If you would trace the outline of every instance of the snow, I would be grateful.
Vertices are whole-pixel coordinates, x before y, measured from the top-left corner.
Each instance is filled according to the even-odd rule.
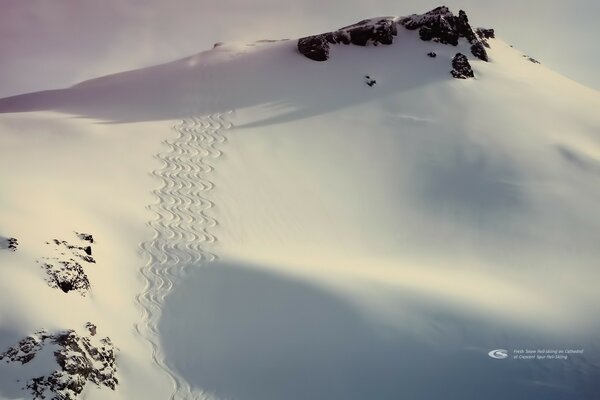
[[[54,331],[79,327],[90,321],[119,348],[116,391],[87,385],[87,399],[139,399],[196,398],[276,399],[455,398],[590,399],[598,396],[600,305],[598,291],[600,168],[600,94],[529,61],[500,39],[490,39],[489,64],[472,57],[466,40],[456,47],[420,41],[417,34],[400,27],[393,46],[332,46],[329,60],[320,64],[298,54],[295,41],[227,44],[169,64],[97,78],[64,90],[0,99],[0,185],[0,236],[18,238],[18,251],[0,250],[0,352],[41,328]],[[50,239],[77,240],[73,231],[92,233],[95,265],[85,266],[92,288],[86,297],[49,288],[37,260],[48,256]],[[497,348],[584,348],[584,353],[564,361],[493,360],[486,353]],[[14,378],[31,379],[11,364],[0,363],[0,398],[27,397]],[[458,51],[468,56],[477,79],[452,80],[450,61]],[[364,84],[365,74],[378,81],[372,88]]]

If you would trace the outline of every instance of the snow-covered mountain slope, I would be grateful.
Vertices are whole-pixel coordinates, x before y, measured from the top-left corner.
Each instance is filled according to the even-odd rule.
[[[221,399],[594,399],[600,397],[600,296],[597,291],[600,232],[600,94],[543,67],[485,30],[467,29],[446,8],[422,16],[376,18],[359,24],[366,46],[353,44],[351,26],[316,37],[327,47],[327,60],[317,61],[302,54],[304,40],[266,41],[248,44],[225,43],[187,59],[99,78],[67,88],[0,99],[0,277],[0,397],[12,399],[40,397],[110,399],[216,398]],[[491,350],[506,349],[510,358],[498,360],[487,356]],[[549,351],[545,359],[526,359],[531,349]],[[381,39],[380,25],[390,28],[391,41]],[[473,78],[456,69],[470,66]]]

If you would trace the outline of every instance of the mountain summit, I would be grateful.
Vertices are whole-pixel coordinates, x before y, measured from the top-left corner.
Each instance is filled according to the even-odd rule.
[[[164,400],[219,399],[256,400],[477,399],[580,400],[600,399],[600,294],[596,286],[600,279],[600,94],[558,74],[504,42],[492,29],[473,28],[465,13],[439,7],[424,14],[370,19],[327,33],[294,40],[224,43],[195,55],[165,64],[94,78],[70,87],[0,98],[0,399]]]
[[[488,56],[485,48],[489,46],[486,39],[495,37],[494,30],[482,28],[473,29],[470,24],[466,13],[461,9],[456,17],[446,6],[441,6],[423,14],[414,14],[404,17],[386,17],[367,19],[331,32],[302,38],[298,40],[298,49],[305,56],[316,61],[326,61],[329,57],[330,45],[338,44],[363,46],[372,45],[391,45],[398,34],[398,25],[410,30],[418,30],[419,36],[422,40],[457,46],[460,38],[464,38],[471,46],[471,54],[484,61],[488,61]]]

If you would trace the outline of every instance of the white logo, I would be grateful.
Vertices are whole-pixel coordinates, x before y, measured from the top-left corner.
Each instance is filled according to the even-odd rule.
[[[489,352],[488,353],[489,357],[496,359],[504,359],[508,357],[508,350],[504,349],[496,349]]]

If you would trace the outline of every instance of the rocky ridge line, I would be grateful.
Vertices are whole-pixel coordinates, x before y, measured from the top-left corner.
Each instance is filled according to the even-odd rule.
[[[403,17],[386,17],[363,20],[355,24],[344,27],[334,31],[305,37],[298,39],[297,47],[299,52],[308,58],[315,61],[327,61],[330,56],[330,46],[335,44],[366,46],[391,45],[398,33],[398,25],[410,30],[418,30],[419,36],[422,40],[457,46],[461,38],[466,39],[470,45],[471,53],[480,60],[488,62],[489,58],[486,49],[490,47],[487,40],[495,37],[494,29],[484,28],[472,28],[469,22],[467,14],[461,9],[456,16],[445,6],[441,6],[423,14],[414,14]],[[466,76],[470,74],[461,74]]]

